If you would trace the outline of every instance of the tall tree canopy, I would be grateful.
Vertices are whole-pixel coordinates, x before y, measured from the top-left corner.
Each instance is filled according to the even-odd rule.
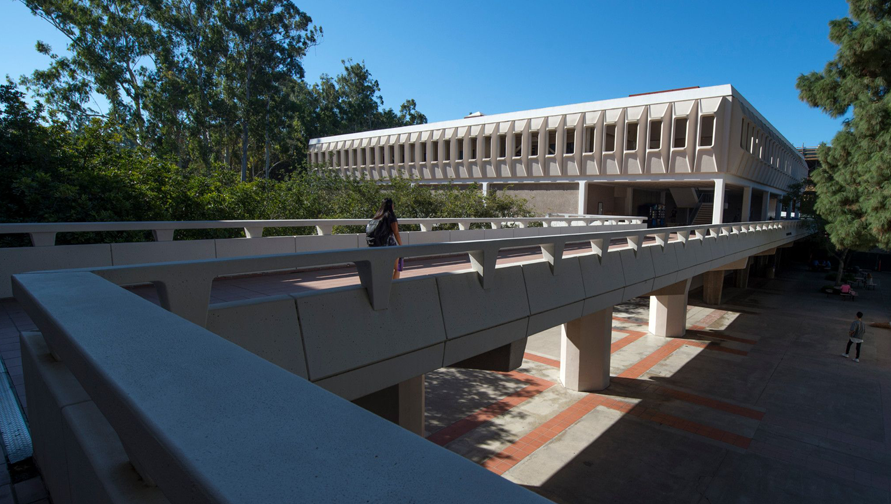
[[[820,73],[814,72],[799,77],[797,83],[802,100],[836,118],[851,114],[833,139],[831,147],[823,143],[818,151],[822,167],[813,174],[817,194],[816,211],[827,220],[826,230],[833,244],[840,249],[865,250],[877,244],[885,248],[891,248],[891,129],[891,98],[888,93],[891,80],[891,2],[876,0],[850,0],[850,17],[830,21],[830,40],[839,46],[836,56]]]
[[[219,167],[240,171],[242,180],[260,175],[288,171],[305,162],[306,144],[310,137],[426,122],[413,100],[407,100],[397,112],[384,108],[379,85],[363,63],[344,62],[344,72],[336,77],[322,76],[320,83],[310,87],[304,80],[303,60],[308,48],[321,41],[322,29],[290,0],[84,0],[19,0],[65,35],[69,41],[67,55],[57,55],[49,45],[38,41],[38,51],[51,57],[51,65],[21,80],[46,105],[50,116],[78,131],[95,118],[102,118],[119,127],[125,140],[165,159],[173,159],[182,170],[205,174]]]

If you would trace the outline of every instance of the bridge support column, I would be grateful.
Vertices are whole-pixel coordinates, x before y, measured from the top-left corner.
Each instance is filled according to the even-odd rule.
[[[703,300],[706,304],[715,305],[720,305],[721,301],[724,277],[724,270],[719,271],[709,271],[703,274]]]
[[[749,276],[751,269],[751,261],[747,264],[746,268],[737,270],[735,272],[734,284],[736,288],[744,289],[748,288],[748,284]]]
[[[425,432],[425,376],[421,375],[352,401],[353,403],[416,434],[424,436]]]
[[[562,325],[560,379],[565,388],[578,391],[598,391],[608,387],[610,378],[610,354],[613,308],[610,307],[568,322]]]
[[[670,337],[684,336],[686,329],[686,323],[688,295],[691,279],[688,279],[650,293],[649,332],[657,336]]]
[[[761,221],[767,221],[769,218],[769,214],[770,192],[768,191],[762,191],[762,200],[761,211],[759,219]]]

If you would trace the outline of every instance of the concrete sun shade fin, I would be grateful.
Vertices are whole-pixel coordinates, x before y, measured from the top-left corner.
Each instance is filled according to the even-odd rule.
[[[213,306],[190,304],[191,320],[206,320],[209,328],[220,335],[210,355],[199,354],[199,365],[181,380],[197,383],[200,393],[215,396],[229,383],[214,384],[207,375],[215,358],[240,375],[262,368],[260,375],[274,383],[297,374],[346,399],[355,399],[392,386],[424,390],[416,378],[437,369],[498,348],[518,346],[520,358],[527,334],[565,323],[568,342],[579,332],[573,325],[605,317],[601,313],[662,278],[673,275],[680,282],[679,257],[689,253],[705,264],[689,263],[684,281],[698,268],[713,268],[722,261],[730,262],[741,253],[755,256],[807,235],[806,227],[795,221],[762,225],[762,230],[741,235],[740,252],[721,259],[714,248],[707,256],[692,248],[703,239],[730,240],[728,235],[655,245],[644,244],[648,231],[603,232],[502,239],[489,242],[427,244],[388,249],[366,249],[122,267],[94,270],[99,275],[120,284],[155,282],[162,278],[209,286],[212,278],[245,272],[289,270],[297,267],[368,262],[387,274],[362,280],[384,283],[386,307],[377,306],[366,285]],[[145,433],[122,433],[122,426],[149,418],[163,430],[180,428],[154,417],[167,414],[145,387],[125,375],[117,353],[147,352],[149,362],[166,369],[165,357],[173,350],[196,354],[180,345],[204,345],[210,333],[158,308],[86,271],[34,273],[16,276],[17,297],[42,330],[49,344],[121,437],[122,444],[139,469],[163,488],[162,480],[185,486],[184,476],[154,473],[167,467],[152,465],[162,448]],[[599,251],[561,257],[558,269],[545,260],[490,267],[492,285],[480,281],[487,273],[468,272],[393,281],[389,278],[395,254],[406,257],[466,253],[490,246],[496,250],[593,242]],[[609,369],[609,339],[600,330],[599,339],[567,345],[564,381],[588,388],[602,386],[602,369]],[[638,239],[639,249],[608,250],[604,243],[631,235]],[[112,374],[119,390],[135,389],[132,400],[123,408],[106,382]],[[99,345],[117,331],[126,335],[107,349]],[[248,385],[241,383],[239,401],[249,404]],[[168,339],[185,336],[198,339],[169,346]],[[671,233],[709,229],[705,226],[665,230]],[[203,449],[191,439],[181,453]],[[328,404],[319,390],[308,398]],[[100,319],[109,322],[96,334],[91,334]],[[187,399],[180,390],[173,404],[185,404]],[[84,345],[90,346],[91,360],[84,360]],[[228,428],[236,429],[236,419],[225,419]],[[163,313],[156,324],[143,321]],[[164,333],[156,349],[153,345],[158,332]],[[251,330],[254,338],[244,338],[242,332]],[[262,403],[267,395],[259,394],[253,399]],[[675,260],[660,258],[668,250]],[[575,352],[579,366],[569,365]],[[587,362],[601,362],[600,367],[589,367]]]

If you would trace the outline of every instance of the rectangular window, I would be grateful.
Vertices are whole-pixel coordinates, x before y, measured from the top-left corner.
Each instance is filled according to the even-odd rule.
[[[574,128],[568,128],[564,130],[564,154],[569,155],[574,154],[575,132]]]
[[[586,126],[584,132],[585,130],[585,153],[593,153],[595,146],[595,126]]]
[[[506,134],[502,134],[498,136],[498,153],[499,151],[498,157],[502,159],[506,157],[506,152],[507,148],[506,143]]]
[[[352,166],[358,166],[359,153],[359,149],[353,149],[352,154]]]
[[[420,144],[420,161],[424,163],[428,162],[427,161],[427,144],[428,143],[424,142]]]
[[[396,163],[396,152],[395,145],[390,145],[389,148],[389,164],[392,165]]]
[[[375,163],[373,164],[379,165],[383,164],[384,159],[383,156],[383,147],[379,146],[375,148]]]
[[[609,124],[605,126],[604,148],[604,152],[614,152],[616,144],[616,124]]]
[[[358,164],[363,167],[366,163],[365,162],[365,157],[366,152],[365,149],[362,149],[358,150]]]
[[[470,155],[470,160],[473,161],[477,159],[478,137],[475,137],[470,139],[470,148],[471,146]]]
[[[338,163],[336,163],[338,167],[343,167],[344,165],[344,151],[338,151],[337,162]]]
[[[537,157],[539,154],[539,131],[530,131],[530,157]]]
[[[492,151],[491,146],[491,136],[487,135],[483,137],[484,153],[484,159],[490,159]]]
[[[438,150],[439,146],[439,142],[434,140],[431,144],[432,149],[431,154],[431,158],[429,159],[433,162],[436,162],[440,160],[439,158],[439,154]]]
[[[548,133],[547,155],[555,155],[556,151],[556,130],[548,130],[547,135]]]
[[[662,120],[655,120],[649,122],[649,139],[648,148],[651,150],[657,150],[661,148],[661,147]]]
[[[407,145],[407,162],[410,163],[414,163],[415,161],[415,145],[412,143],[408,144]]]
[[[514,157],[519,159],[522,155],[522,133],[514,133]]]
[[[633,151],[637,150],[638,142],[639,123],[635,122],[629,122],[626,126],[626,140],[625,151]]]
[[[676,118],[674,121],[674,127],[673,148],[686,148],[687,126],[688,122],[687,118]]]
[[[451,140],[446,140],[444,141],[443,150],[443,157],[444,161],[450,161],[450,157],[451,153],[450,154],[451,146]]]
[[[699,141],[699,146],[704,147],[709,147],[713,145],[714,137],[715,116],[711,115],[701,117],[701,127]]]
[[[464,160],[464,139],[457,139],[457,145],[456,143],[457,151],[457,160],[462,161],[460,160]]]
[[[747,131],[745,118],[743,118],[741,123],[740,142],[740,147],[745,150],[746,131]]]

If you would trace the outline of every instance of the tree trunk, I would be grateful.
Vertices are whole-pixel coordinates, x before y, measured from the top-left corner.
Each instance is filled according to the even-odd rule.
[[[242,124],[242,173],[241,178],[243,182],[246,181],[248,148],[248,138],[250,101],[250,87],[252,74],[252,70],[249,64],[247,71],[245,86],[245,102],[243,111]]]
[[[266,110],[266,114],[264,123],[265,145],[265,177],[268,181],[269,177],[270,162],[269,133],[269,129],[268,125],[269,119],[269,103],[267,98]]]
[[[837,254],[836,256],[839,260],[839,264],[835,283],[836,287],[841,285],[842,278],[844,271],[846,259],[847,253],[848,255],[848,250],[844,250],[840,255]]]

